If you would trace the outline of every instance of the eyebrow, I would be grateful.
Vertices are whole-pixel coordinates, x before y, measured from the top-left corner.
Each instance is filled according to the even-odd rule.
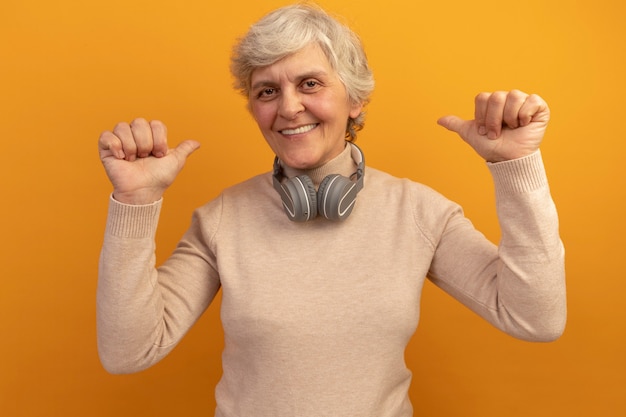
[[[304,80],[311,78],[324,78],[329,74],[323,70],[315,70],[308,72],[304,73],[296,77],[297,82],[299,83]],[[275,86],[277,83],[273,81],[265,79],[261,79],[253,84],[251,87],[251,91],[258,89],[265,86]]]

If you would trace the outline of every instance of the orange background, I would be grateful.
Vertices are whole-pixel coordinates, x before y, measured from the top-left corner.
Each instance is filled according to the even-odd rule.
[[[0,10],[0,175],[1,186],[0,225],[0,416],[210,416],[214,407],[213,390],[220,374],[221,333],[216,302],[172,354],[152,369],[130,376],[109,376],[98,363],[95,338],[95,296],[97,264],[110,189],[96,153],[99,132],[138,115],[167,122],[172,143],[191,137],[203,143],[167,194],[158,236],[159,258],[167,256],[189,223],[191,212],[225,187],[271,168],[272,155],[245,109],[245,101],[232,90],[228,62],[231,44],[254,20],[285,1],[240,0],[227,2],[142,0],[72,1],[3,0]],[[560,215],[562,234],[567,250],[569,320],[565,335],[553,344],[529,344],[497,332],[429,283],[425,288],[421,324],[407,352],[407,361],[414,373],[411,395],[417,416],[626,416],[626,279],[623,265],[626,229],[624,217],[626,136],[624,130],[626,4],[621,0],[555,2],[531,0],[522,3],[497,0],[388,1],[328,0],[320,4],[343,17],[362,37],[378,82],[360,141],[369,165],[428,184],[464,206],[469,217],[494,241],[498,238],[491,179],[481,160],[457,137],[434,124],[438,117],[451,112],[471,118],[476,92],[516,88],[541,94],[551,106],[553,117],[542,150]]]

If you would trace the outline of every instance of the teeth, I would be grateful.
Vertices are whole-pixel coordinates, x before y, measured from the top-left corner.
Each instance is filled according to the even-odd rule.
[[[311,130],[316,127],[316,124],[309,124],[311,125],[307,125],[294,129],[286,129],[281,131],[282,134],[288,135],[292,135],[305,133]]]

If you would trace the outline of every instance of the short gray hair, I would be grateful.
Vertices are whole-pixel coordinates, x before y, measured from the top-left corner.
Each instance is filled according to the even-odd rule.
[[[323,51],[331,66],[336,72],[346,88],[347,94],[352,103],[367,104],[374,87],[374,79],[359,37],[346,25],[341,23],[319,7],[307,4],[298,4],[280,8],[268,14],[252,26],[247,33],[235,44],[231,58],[231,72],[235,79],[233,86],[249,99],[251,77],[253,70],[271,65],[287,56],[295,53],[312,43],[317,43]],[[365,112],[354,118],[349,118],[346,129],[346,138],[353,141],[356,137],[356,132],[364,126]]]

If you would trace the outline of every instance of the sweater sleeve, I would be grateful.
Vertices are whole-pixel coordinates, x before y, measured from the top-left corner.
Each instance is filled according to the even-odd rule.
[[[213,257],[208,247],[208,239],[195,214],[191,226],[170,258],[157,269],[155,265],[155,236],[162,202],[141,206],[124,205],[111,198],[104,239],[100,257],[96,304],[98,347],[101,362],[107,371],[114,373],[128,373],[142,370],[157,362],[169,353],[208,306],[219,289],[219,281]]]
[[[557,339],[563,332],[566,320],[566,306],[564,256],[564,248],[560,238],[557,212],[550,193],[541,155],[538,151],[524,158],[488,165],[494,179],[498,217],[501,229],[501,241],[497,247],[476,230],[458,209],[449,214],[439,238],[429,276],[433,282],[498,328],[515,337],[531,341],[551,341]]]

